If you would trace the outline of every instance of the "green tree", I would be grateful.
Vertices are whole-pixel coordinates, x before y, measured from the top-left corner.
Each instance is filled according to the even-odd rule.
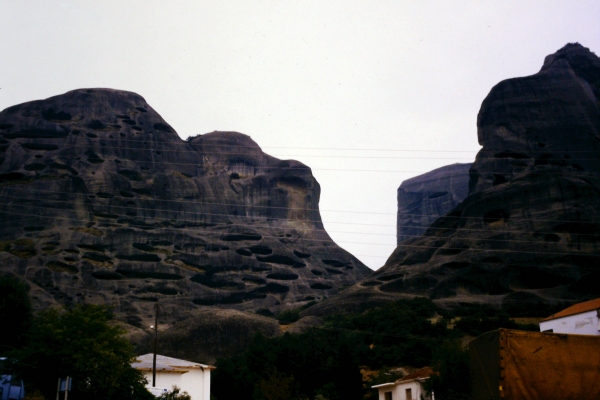
[[[0,329],[0,356],[5,355],[16,348],[22,347],[25,343],[25,335],[30,326],[32,317],[32,308],[28,293],[29,289],[26,283],[18,279],[11,276],[4,276],[0,278],[0,321],[2,321],[2,329]]]
[[[182,394],[180,388],[176,386],[173,386],[171,391],[163,394],[156,399],[159,400],[191,400],[191,397],[186,390]]]
[[[34,320],[27,336],[28,345],[21,350],[14,353],[13,358],[17,360],[16,369],[20,376],[28,383],[42,392],[47,399],[55,398],[58,379],[70,376],[73,380],[73,390],[69,395],[70,399],[108,400],[117,399],[155,399],[144,387],[146,381],[141,373],[130,366],[135,357],[133,347],[122,335],[122,328],[108,324],[112,316],[107,307],[86,305],[63,312],[55,309],[44,310]]]
[[[435,398],[451,400],[466,400],[470,398],[470,367],[468,350],[464,349],[457,343],[444,343],[438,347],[434,353],[432,366],[435,372],[425,383],[428,392],[434,391]]]

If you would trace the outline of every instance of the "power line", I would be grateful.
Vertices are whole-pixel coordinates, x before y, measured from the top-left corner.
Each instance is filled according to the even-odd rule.
[[[503,242],[524,243],[547,244],[547,241],[531,240],[521,240],[480,238],[476,239],[468,237],[453,237],[452,240],[459,240],[463,239],[490,242]],[[397,237],[397,234],[376,233],[370,232],[346,231],[327,230],[323,228],[313,227],[313,231],[328,233],[340,233],[356,235],[384,236],[393,237]],[[100,206],[110,208],[113,215],[114,213],[114,208],[122,209],[145,210],[171,212],[174,210],[163,209],[113,205],[113,206],[102,205]],[[488,230],[462,228],[458,229],[452,228],[441,228],[445,230],[451,230],[461,232],[467,231],[488,232],[497,234],[499,230],[487,229]],[[38,209],[65,210],[63,207],[52,207],[39,205],[17,204],[18,207],[25,207]],[[219,214],[199,211],[201,212],[183,212],[187,214],[206,216],[230,217],[232,214]],[[273,225],[263,225],[236,223],[229,223],[228,226],[244,226],[258,228],[273,228]],[[313,222],[316,220],[296,220],[284,218],[278,218],[275,220],[290,222]],[[74,204],[72,203],[85,204],[77,200],[70,201],[56,200],[48,200],[55,203],[59,203]],[[176,218],[178,222],[186,222],[197,223],[197,219]],[[502,233],[512,232],[524,235],[531,233],[519,231],[511,231],[501,230]],[[36,200],[26,198],[7,196],[3,196],[4,198],[9,197],[18,200]],[[166,220],[170,220],[173,218],[163,217],[153,217],[153,219]],[[127,218],[133,217],[126,214],[115,214],[120,217]],[[418,235],[399,235],[410,238],[420,236]],[[0,203],[3,206],[13,205],[8,203]],[[586,236],[596,236],[593,234],[582,234]],[[91,213],[100,211],[97,210],[89,210]],[[543,234],[548,232],[535,232],[538,234]],[[413,228],[417,226],[403,226]],[[429,226],[421,226],[426,228]]]
[[[530,254],[555,255],[582,255],[582,253],[564,252],[512,250],[504,249],[479,249],[470,248],[466,249],[462,247],[443,247],[444,250],[459,250],[462,252],[469,252],[507,253]],[[222,236],[228,232],[216,232],[209,230],[203,230],[188,228],[182,228],[162,226],[156,226],[155,229],[173,229],[179,232],[186,231],[213,236],[218,235]],[[33,214],[12,212],[6,213],[7,214],[36,217],[41,218],[48,218],[64,220],[81,222],[80,219],[75,218],[52,216],[43,216],[39,214]],[[409,248],[435,249],[443,248],[440,246],[431,246],[398,244],[396,247]],[[348,244],[374,245],[377,246],[389,246],[389,244],[383,243],[374,243],[347,241],[339,241],[339,243]],[[297,238],[307,242],[329,242],[334,241],[331,239],[324,239],[302,238]],[[128,227],[138,227],[148,229],[149,224],[132,223],[128,223]],[[280,236],[261,235],[261,237],[280,239]],[[152,218],[155,219],[172,220],[168,218]],[[252,227],[252,225],[242,225],[245,226]],[[346,251],[340,248],[341,250]]]
[[[329,212],[376,215],[412,216],[412,213],[394,213],[342,210],[332,210],[316,208],[308,208],[262,205],[251,205],[231,203],[213,202],[204,202],[198,203],[197,201],[187,200],[157,199],[158,198],[147,199],[141,198],[142,201],[150,201],[168,203],[179,203],[205,206],[209,205],[239,207],[245,207],[253,209],[281,209],[293,211],[302,211]],[[93,196],[103,192],[91,193],[80,193],[60,191],[36,190],[23,189],[17,186],[3,186],[0,190],[11,189],[21,190],[30,193],[57,194]],[[596,221],[584,220],[545,219],[527,218],[517,218],[508,216],[508,221],[525,222],[542,222],[565,223],[578,222],[593,223]],[[480,220],[485,220],[485,217],[454,216],[431,214],[419,214],[420,217],[454,218]],[[147,208],[130,206],[131,208],[138,209],[145,209],[161,211],[172,211],[167,209],[160,209],[155,207]],[[432,225],[410,225],[406,226],[400,226],[409,228],[416,227],[427,228]],[[108,207],[114,207],[129,208],[128,206],[110,205],[102,205]],[[303,222],[322,222],[319,220],[299,220]],[[4,197],[12,197],[5,194],[0,194],[0,199]],[[128,197],[113,195],[114,197],[128,199]],[[178,193],[169,191],[169,195],[178,195]],[[375,226],[398,226],[396,225],[380,225],[372,224]],[[62,200],[50,200],[58,202],[70,202]],[[274,218],[272,219],[287,220],[284,218]],[[229,214],[211,214],[214,215],[231,215]],[[341,224],[346,222],[332,222]],[[31,199],[39,201],[41,199]],[[444,228],[435,228],[438,229],[446,229]]]

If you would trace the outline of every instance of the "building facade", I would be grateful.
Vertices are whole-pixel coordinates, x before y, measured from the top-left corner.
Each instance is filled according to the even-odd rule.
[[[154,387],[152,387],[153,371],[153,354],[149,353],[138,357],[132,366],[143,373],[148,382],[147,387],[150,392],[157,396],[166,391],[170,391],[176,386],[190,395],[192,400],[210,400],[210,371],[216,368],[214,366],[206,365],[164,356],[157,354],[156,365],[156,382]]]
[[[393,382],[376,385],[371,387],[378,389],[379,395],[378,400],[434,400],[434,394],[428,395],[427,391],[424,389],[423,382],[428,379],[433,372],[431,368],[427,367],[420,369]]]
[[[600,311],[600,298],[596,299],[574,305],[554,314],[540,322],[540,332],[572,334],[593,335],[600,335],[600,321],[599,317]]]

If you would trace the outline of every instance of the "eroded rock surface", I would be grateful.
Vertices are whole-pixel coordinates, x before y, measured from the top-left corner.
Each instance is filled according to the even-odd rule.
[[[400,297],[427,296],[447,306],[478,302],[527,311],[539,305],[576,302],[600,295],[600,172],[600,59],[580,44],[569,44],[546,59],[540,72],[531,76],[506,80],[495,86],[483,102],[478,117],[478,139],[482,147],[470,171],[470,189],[468,197],[451,212],[435,221],[423,236],[401,243],[383,267],[361,283],[346,290],[333,300],[321,303],[304,313],[316,315],[325,314],[342,306],[355,311]]]
[[[163,323],[172,324],[209,305],[248,311],[265,308],[275,311],[321,300],[368,275],[371,271],[330,239],[323,227],[318,208],[320,189],[308,166],[292,160],[279,160],[264,153],[250,137],[236,132],[213,132],[185,141],[136,93],[104,89],[86,89],[6,108],[0,115],[0,272],[17,274],[29,282],[35,305],[91,303],[114,305],[117,317],[135,326],[150,327],[156,301],[161,305]]]
[[[456,164],[445,166],[402,182],[397,191],[398,210],[397,219],[397,244],[425,233],[426,229],[438,218],[449,212],[465,199],[468,193],[469,181],[469,170],[472,163],[462,164]]]

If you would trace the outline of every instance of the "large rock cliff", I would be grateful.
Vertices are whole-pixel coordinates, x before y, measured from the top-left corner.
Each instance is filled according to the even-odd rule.
[[[397,191],[398,212],[397,217],[397,244],[414,237],[421,236],[435,220],[449,212],[465,199],[468,193],[469,181],[469,170],[472,164],[457,164],[445,166],[402,182]]]
[[[249,311],[265,308],[276,311],[323,299],[367,276],[371,271],[330,239],[323,227],[318,208],[320,189],[308,166],[292,160],[281,161],[264,153],[250,137],[236,132],[215,132],[184,140],[136,93],[104,89],[86,89],[6,108],[0,115],[0,273],[10,273],[27,279],[35,305],[92,303],[113,305],[118,318],[135,326],[150,326],[155,302],[160,304],[162,322],[168,325],[186,318],[207,305]]]
[[[579,44],[570,44],[546,58],[541,70],[535,75],[503,81],[494,87],[482,104],[478,117],[478,139],[482,147],[470,171],[469,196],[447,215],[436,220],[423,236],[401,243],[383,267],[366,280],[345,291],[334,300],[318,304],[310,313],[322,315],[345,303],[348,310],[356,310],[401,297],[427,296],[448,307],[466,303],[479,302],[524,312],[536,306],[574,302],[600,296],[600,258],[600,66],[600,58]]]

